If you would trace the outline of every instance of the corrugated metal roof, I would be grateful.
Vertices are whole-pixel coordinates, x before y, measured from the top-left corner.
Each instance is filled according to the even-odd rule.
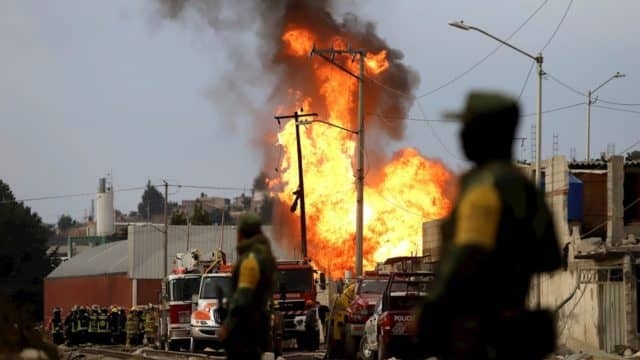
[[[237,231],[235,226],[201,226],[169,225],[167,253],[167,272],[171,272],[176,253],[180,252],[184,253],[191,249],[199,249],[203,259],[210,259],[213,252],[222,243],[222,250],[227,254],[227,260],[232,264],[236,259],[236,253]],[[153,225],[139,226],[130,225],[128,231],[129,248],[128,269],[128,274],[131,278],[140,279],[160,279],[163,275],[164,238],[163,225],[157,226]],[[291,251],[283,249],[274,241],[271,235],[271,226],[263,226],[262,230],[271,241],[272,250],[277,258],[287,258],[292,256]]]
[[[47,276],[47,278],[58,278],[88,276],[111,274],[118,274],[127,273],[128,267],[128,253],[127,240],[108,243],[90,248],[73,257],[59,265],[56,269]]]

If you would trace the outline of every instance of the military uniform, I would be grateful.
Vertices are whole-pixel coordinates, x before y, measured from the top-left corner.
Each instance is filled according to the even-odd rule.
[[[424,352],[418,357],[435,356],[443,360],[484,359],[541,359],[555,347],[555,328],[552,313],[542,310],[530,311],[525,308],[531,278],[536,274],[555,271],[560,268],[560,252],[551,215],[543,196],[535,186],[511,161],[511,147],[520,111],[515,101],[503,95],[483,92],[470,94],[464,113],[456,115],[465,122],[461,133],[465,154],[477,165],[461,177],[459,200],[442,226],[442,257],[437,271],[438,275],[428,298],[419,311],[417,339]],[[524,332],[536,334],[534,338],[523,336]]]
[[[229,312],[222,326],[226,329],[227,334],[223,341],[228,360],[241,359],[252,360],[261,358],[262,354],[270,348],[270,324],[271,316],[269,307],[272,300],[273,282],[276,265],[269,241],[262,233],[260,218],[254,214],[246,214],[241,216],[238,227],[238,241],[237,248],[238,260],[234,267],[232,275],[231,297],[229,301]]]

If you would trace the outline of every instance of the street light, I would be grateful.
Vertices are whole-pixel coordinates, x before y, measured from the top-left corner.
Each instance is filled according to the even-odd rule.
[[[617,72],[605,81],[593,90],[589,90],[587,94],[588,100],[587,105],[587,114],[586,137],[586,148],[585,161],[590,161],[590,127],[591,109],[591,105],[597,101],[597,97],[592,101],[592,95],[598,90],[613,79],[618,78],[624,77],[627,75]]]
[[[541,125],[542,127],[541,121],[542,81],[543,71],[542,69],[543,57],[540,52],[536,57],[479,28],[466,24],[462,20],[449,22],[450,26],[463,30],[475,30],[501,43],[526,56],[535,61],[537,65],[538,80],[537,103],[536,134],[536,148],[535,171],[535,187],[541,187]],[[536,297],[537,307],[541,308],[541,279],[539,274],[536,279]]]
[[[541,186],[541,118],[542,84],[542,77],[544,73],[542,69],[543,57],[541,53],[536,56],[530,54],[493,35],[481,29],[465,23],[462,21],[452,21],[448,23],[451,26],[465,31],[474,30],[479,32],[503,44],[535,61],[537,65],[538,79],[537,107],[536,130],[536,148],[535,171],[535,183],[537,187]]]

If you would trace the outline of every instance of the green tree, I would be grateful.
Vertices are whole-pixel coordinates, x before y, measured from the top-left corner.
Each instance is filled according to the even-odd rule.
[[[185,213],[180,209],[176,208],[172,211],[170,221],[171,226],[172,225],[187,225],[187,217]]]
[[[156,187],[151,184],[150,179],[147,184],[146,188],[142,196],[141,202],[138,205],[138,212],[143,218],[148,220],[154,215],[160,215],[164,213],[164,197],[160,191]]]
[[[64,215],[61,215],[57,223],[57,226],[60,232],[65,232],[70,228],[76,224],[75,220],[73,220],[71,216],[67,214],[62,214]]]
[[[196,225],[212,225],[212,220],[210,214],[204,209],[200,200],[196,200],[194,207],[193,214],[191,217],[191,224]]]
[[[47,253],[47,242],[50,232],[37,213],[33,212],[21,202],[16,202],[9,186],[0,179],[0,352],[5,353],[15,351],[28,346],[42,347],[42,337],[34,335],[34,323],[43,319],[43,279],[52,269],[55,264]]]

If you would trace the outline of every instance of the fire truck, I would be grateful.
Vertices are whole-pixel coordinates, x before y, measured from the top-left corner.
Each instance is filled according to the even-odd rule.
[[[282,347],[282,341],[286,341],[291,339],[295,339],[298,346],[302,343],[305,329],[305,305],[307,301],[311,301],[314,305],[316,304],[318,292],[316,288],[316,282],[315,275],[317,272],[311,264],[309,259],[304,259],[300,260],[277,260],[277,270],[274,293],[274,331],[275,346],[277,350]],[[326,288],[326,284],[324,274],[319,273],[319,284],[322,289]]]
[[[202,275],[200,270],[197,267],[197,250],[193,250],[190,254],[184,253],[177,253],[175,259],[175,266],[164,282],[160,304],[163,311],[161,316],[159,329],[160,333],[160,341],[164,349],[170,351],[176,351],[188,347],[190,339],[190,319],[192,311],[192,298],[194,294],[198,294]]]

